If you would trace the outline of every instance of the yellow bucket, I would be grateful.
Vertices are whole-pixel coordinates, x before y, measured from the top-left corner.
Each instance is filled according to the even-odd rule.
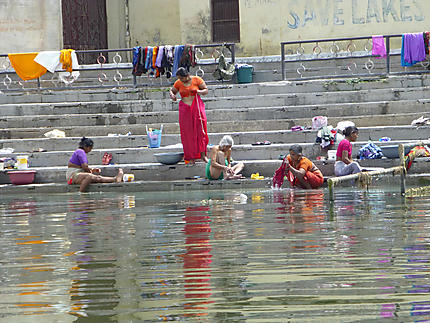
[[[23,155],[21,156],[17,156],[17,168],[20,169],[27,169],[28,167],[28,156]]]

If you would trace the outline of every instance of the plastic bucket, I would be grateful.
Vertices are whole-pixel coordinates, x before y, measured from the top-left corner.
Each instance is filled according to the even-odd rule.
[[[147,136],[150,149],[151,148],[159,148],[161,144],[161,139],[163,127],[163,125],[161,125],[161,129],[160,130],[156,129],[150,130],[146,127]]]
[[[237,77],[238,83],[249,83],[253,82],[253,73],[254,67],[252,66],[242,66],[237,69]]]
[[[17,156],[17,169],[27,169],[28,167],[28,156],[23,155],[21,156]]]
[[[336,156],[337,150],[328,150],[327,152],[328,156],[328,160],[335,160],[336,158]]]

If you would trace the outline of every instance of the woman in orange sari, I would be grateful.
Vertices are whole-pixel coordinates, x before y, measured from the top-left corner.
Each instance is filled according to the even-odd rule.
[[[199,95],[204,95],[208,94],[208,89],[203,79],[197,76],[191,76],[185,68],[179,67],[176,73],[178,79],[170,90],[170,96],[173,101],[177,100],[176,94],[179,92],[181,99],[179,103],[179,121],[181,138],[184,154],[184,158],[190,165],[194,164],[196,159],[201,159],[207,163],[206,149],[209,142],[207,131],[207,121],[204,104]]]
[[[287,158],[286,175],[292,187],[296,186],[300,188],[307,189],[314,189],[318,188],[322,186],[324,182],[324,178],[320,170],[316,167],[314,163],[307,158],[302,155],[302,147],[298,145],[291,145],[289,152],[290,152]]]

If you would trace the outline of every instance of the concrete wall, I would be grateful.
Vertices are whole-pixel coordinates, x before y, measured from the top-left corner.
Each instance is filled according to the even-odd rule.
[[[267,55],[280,54],[280,41],[304,40],[309,39],[363,36],[378,34],[397,34],[427,30],[426,19],[430,14],[430,2],[423,0],[239,0],[240,14],[241,41],[238,45],[238,54],[245,56]],[[211,21],[210,0],[129,0],[130,6],[130,20],[132,40],[131,46],[138,44],[187,43],[203,44],[211,42]]]
[[[281,41],[314,39],[319,38],[364,36],[376,34],[397,34],[427,30],[426,20],[430,14],[430,1],[422,0],[239,0],[241,41],[238,45],[238,56],[250,56],[279,54]],[[211,19],[210,0],[129,0],[130,46],[147,45],[192,43],[199,44],[211,42]],[[62,43],[61,0],[0,0],[0,53],[61,49]],[[127,47],[126,36],[125,0],[107,0],[108,32],[108,44],[110,48]]]
[[[57,50],[62,48],[62,29],[61,0],[0,0],[0,53],[27,52],[45,50]]]
[[[108,48],[127,48],[126,37],[125,6],[124,1],[112,0],[106,0],[107,31],[108,37]]]
[[[181,43],[181,33],[179,7],[179,0],[144,0],[129,0],[130,29],[131,37],[131,46],[141,45],[142,46],[150,45],[173,44]],[[198,3],[198,1],[188,1],[193,3]]]

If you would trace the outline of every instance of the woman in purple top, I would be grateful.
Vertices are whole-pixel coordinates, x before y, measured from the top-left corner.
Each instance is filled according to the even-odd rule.
[[[361,168],[359,164],[352,160],[352,146],[351,142],[355,142],[358,137],[358,129],[354,126],[348,126],[343,132],[345,138],[339,144],[337,149],[335,167],[334,171],[336,176],[343,176],[347,175],[361,172]]]
[[[92,150],[94,144],[92,140],[88,138],[83,137],[79,143],[79,147],[73,154],[68,163],[68,169],[66,175],[66,179],[69,184],[75,184],[80,185],[80,192],[84,192],[90,183],[106,183],[121,182],[123,175],[123,170],[120,168],[116,177],[106,177],[98,175],[102,170],[98,168],[90,168],[88,165],[88,160],[86,154]]]

